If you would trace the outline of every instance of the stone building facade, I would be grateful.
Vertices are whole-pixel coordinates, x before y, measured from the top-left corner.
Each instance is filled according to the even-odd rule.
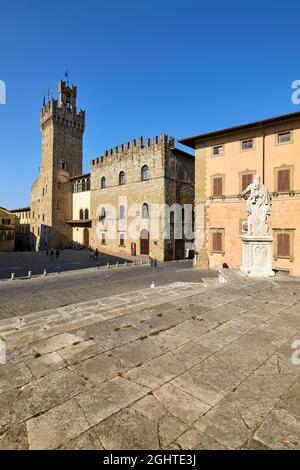
[[[252,180],[254,173],[259,175],[271,194],[272,200],[272,209],[269,221],[269,234],[273,236],[273,269],[287,271],[295,275],[300,276],[300,163],[299,159],[300,145],[300,113],[296,112],[278,117],[197,136],[181,140],[182,143],[196,150],[195,190],[197,264],[199,268],[220,267],[225,263],[234,268],[240,268],[242,260],[242,245],[240,237],[247,229],[246,201],[239,195]]]
[[[36,249],[44,249],[54,247],[71,246],[73,230],[68,221],[72,220],[72,186],[69,178],[82,174],[82,145],[85,122],[85,112],[81,110],[77,112],[76,102],[77,88],[73,86],[68,86],[65,81],[60,81],[58,89],[59,93],[59,100],[52,99],[42,108],[40,116],[40,124],[42,135],[42,160],[37,180],[32,184],[31,201],[31,218],[30,229],[36,241]]]
[[[188,205],[192,210],[194,198],[194,156],[175,148],[174,139],[164,134],[144,141],[142,137],[105,152],[103,156],[93,160],[91,166],[91,216],[92,220],[91,235],[91,246],[105,252],[114,253],[120,256],[139,255],[150,255],[162,261],[182,258],[186,255],[185,249],[191,247],[192,238],[188,239],[184,234],[175,237],[176,228],[182,228],[183,222],[181,218],[186,204],[186,226],[192,227],[192,215],[188,220]],[[172,204],[178,204],[177,211],[180,206],[180,217],[176,215],[172,209]]]
[[[16,218],[14,214],[4,208],[0,208],[0,251],[14,251],[15,247],[16,229]]]

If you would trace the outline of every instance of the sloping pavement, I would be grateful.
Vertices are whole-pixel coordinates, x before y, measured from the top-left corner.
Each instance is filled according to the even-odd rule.
[[[8,364],[0,366],[0,449],[7,449],[287,449],[300,449],[300,366],[292,362],[293,342],[300,338],[300,282],[296,280],[251,280],[237,277],[234,282],[208,286],[195,282],[176,282],[154,289],[144,289],[7,319],[0,321],[0,336],[5,340]]]

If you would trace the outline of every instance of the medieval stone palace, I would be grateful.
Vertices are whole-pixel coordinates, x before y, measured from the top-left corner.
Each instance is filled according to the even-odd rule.
[[[65,81],[60,81],[58,86],[59,100],[52,99],[42,107],[40,118],[40,125],[42,136],[42,159],[38,177],[32,186],[30,208],[17,209],[12,212],[17,218],[18,235],[17,248],[28,248],[36,250],[43,250],[59,247],[63,248],[78,244],[121,256],[138,255],[151,255],[162,261],[184,258],[193,240],[186,238],[181,226],[184,221],[192,228],[192,213],[188,223],[188,214],[184,214],[184,205],[192,207],[194,199],[194,156],[176,148],[174,139],[165,135],[144,141],[142,137],[105,152],[103,156],[92,160],[90,173],[82,175],[83,136],[85,125],[85,111],[77,109],[77,90],[75,86],[68,86]],[[181,236],[174,237],[177,223],[180,227]],[[171,217],[180,207],[180,218]],[[169,234],[165,228],[169,225]],[[30,237],[21,236],[29,233]],[[23,215],[30,215],[29,219]]]

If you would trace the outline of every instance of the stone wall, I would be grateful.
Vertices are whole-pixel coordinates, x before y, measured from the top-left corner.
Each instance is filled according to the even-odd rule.
[[[175,258],[174,243],[163,239],[166,215],[164,205],[188,201],[193,202],[193,157],[174,149],[174,140],[163,134],[160,138],[156,137],[144,141],[142,137],[138,139],[105,152],[103,156],[92,161],[91,168],[91,216],[92,220],[91,239],[91,246],[105,252],[109,252],[122,256],[129,256],[131,252],[131,243],[136,243],[136,254],[141,255],[141,232],[146,229],[149,233],[149,254],[161,261]],[[141,177],[142,168],[146,164],[149,169],[149,180],[143,181]],[[142,204],[147,204],[149,208],[149,219],[142,219]],[[120,205],[125,207],[125,219],[120,219]],[[125,184],[120,184],[119,178],[122,170],[125,174]],[[101,220],[101,210],[111,208],[110,213],[108,210],[105,218]],[[106,179],[106,188],[101,188],[101,178]],[[124,246],[119,242],[121,233],[125,237]],[[180,173],[183,178],[179,181],[176,177]],[[114,234],[110,236],[110,231],[113,227]],[[105,235],[105,243],[101,240]],[[135,233],[130,233],[132,228]]]

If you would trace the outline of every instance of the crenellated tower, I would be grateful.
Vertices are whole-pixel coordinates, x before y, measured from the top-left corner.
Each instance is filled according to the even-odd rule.
[[[69,86],[65,81],[60,81],[58,86],[59,100],[51,99],[43,107],[40,114],[40,125],[42,136],[42,160],[37,180],[32,184],[31,201],[31,230],[35,239],[35,249],[45,249],[53,247],[61,247],[70,245],[72,240],[72,228],[68,223],[72,217],[72,192],[69,178],[82,174],[82,162],[83,136],[85,125],[85,113],[82,109],[77,113],[77,88],[73,85]]]

